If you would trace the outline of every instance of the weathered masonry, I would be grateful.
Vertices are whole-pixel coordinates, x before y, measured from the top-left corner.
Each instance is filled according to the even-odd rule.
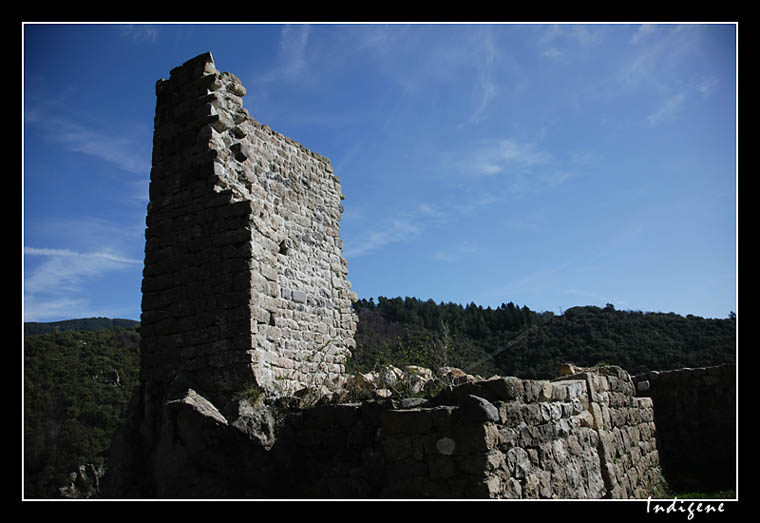
[[[255,121],[241,105],[245,89],[233,74],[218,72],[209,52],[173,69],[169,79],[158,81],[150,201],[147,218],[143,296],[141,372],[121,428],[114,436],[102,495],[112,498],[619,498],[644,497],[657,493],[662,479],[655,418],[661,397],[636,397],[633,379],[622,368],[572,369],[570,374],[551,381],[498,377],[452,384],[432,399],[391,398],[336,402],[294,409],[288,400],[328,391],[341,398],[354,381],[344,374],[357,324],[338,227],[342,212],[340,183],[327,159]],[[715,371],[704,371],[705,384]]]
[[[225,415],[193,390],[169,395],[153,415],[137,416],[113,448],[108,497],[192,498],[457,499],[559,499],[642,498],[659,493],[662,485],[652,399],[634,397],[631,377],[619,367],[606,367],[549,381],[499,377],[449,387],[431,400],[409,399],[339,403],[281,412],[258,403],[241,402],[237,412]],[[136,434],[153,434],[144,439]]]
[[[272,394],[289,394],[313,384],[334,386],[343,374],[343,366],[353,342],[356,319],[351,307],[352,297],[339,231],[342,191],[328,159],[255,121],[241,105],[246,90],[234,74],[217,72],[211,53],[205,53],[172,70],[169,80],[158,80],[149,208],[147,218],[142,314],[142,382],[166,383],[180,372],[213,399],[253,386]]]
[[[420,406],[382,406],[365,403],[328,405],[304,411],[289,421],[290,447],[298,458],[291,489],[307,497],[555,499],[644,498],[662,488],[651,398],[634,398],[631,377],[619,367],[609,367],[547,381],[500,377],[459,385]]]

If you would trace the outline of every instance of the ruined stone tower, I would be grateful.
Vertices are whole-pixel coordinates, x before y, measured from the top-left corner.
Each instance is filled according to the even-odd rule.
[[[241,104],[245,90],[235,75],[218,72],[208,52],[172,70],[170,79],[158,81],[153,160],[147,221],[143,295],[141,375],[126,412],[124,423],[114,434],[102,493],[105,498],[605,498],[643,497],[656,490],[660,475],[652,399],[634,397],[631,376],[618,366],[576,373],[552,381],[494,377],[447,386],[435,397],[390,399],[314,404],[269,399],[341,384],[357,323],[339,233],[341,188],[328,160],[253,120]]]
[[[343,208],[340,182],[327,159],[256,121],[241,104],[246,90],[234,74],[217,72],[211,53],[202,54],[173,69],[168,80],[158,80],[149,206],[147,220],[141,327],[142,341],[141,382],[166,383],[180,372],[209,397],[223,396],[254,386],[272,395],[288,395],[305,388],[339,383],[352,347],[356,321],[351,305],[356,295],[351,291],[338,227]]]

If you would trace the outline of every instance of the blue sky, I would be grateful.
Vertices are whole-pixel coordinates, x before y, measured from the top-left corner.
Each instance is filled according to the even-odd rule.
[[[140,319],[140,292],[156,81],[193,56],[211,50],[218,70],[236,73],[248,90],[243,103],[253,117],[330,159],[346,194],[341,232],[353,287],[360,298],[405,296],[494,307],[508,302],[558,314],[574,305],[614,305],[619,309],[723,317],[737,310],[737,24],[313,24],[24,24],[23,29],[23,308],[25,321],[48,321],[93,316]]]

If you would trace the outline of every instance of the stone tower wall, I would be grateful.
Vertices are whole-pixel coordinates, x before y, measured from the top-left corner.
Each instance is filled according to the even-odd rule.
[[[287,395],[303,388],[337,384],[342,379],[345,361],[353,347],[356,318],[350,306],[355,297],[347,278],[347,263],[342,254],[339,226],[342,210],[340,180],[335,176],[329,160],[253,119],[241,103],[246,90],[234,74],[217,72],[211,53],[205,53],[172,70],[169,80],[158,80],[149,209],[147,220],[141,327],[142,331],[142,381],[166,382],[181,372],[207,394],[227,394],[254,386],[274,395]]]

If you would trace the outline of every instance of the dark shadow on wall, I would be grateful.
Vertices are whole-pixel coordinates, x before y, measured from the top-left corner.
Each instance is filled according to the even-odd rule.
[[[633,378],[637,388],[637,395],[651,397],[653,401],[658,450],[663,474],[672,491],[713,491],[729,489],[736,489],[737,471],[736,367],[733,363],[720,366],[659,372],[654,371]]]

